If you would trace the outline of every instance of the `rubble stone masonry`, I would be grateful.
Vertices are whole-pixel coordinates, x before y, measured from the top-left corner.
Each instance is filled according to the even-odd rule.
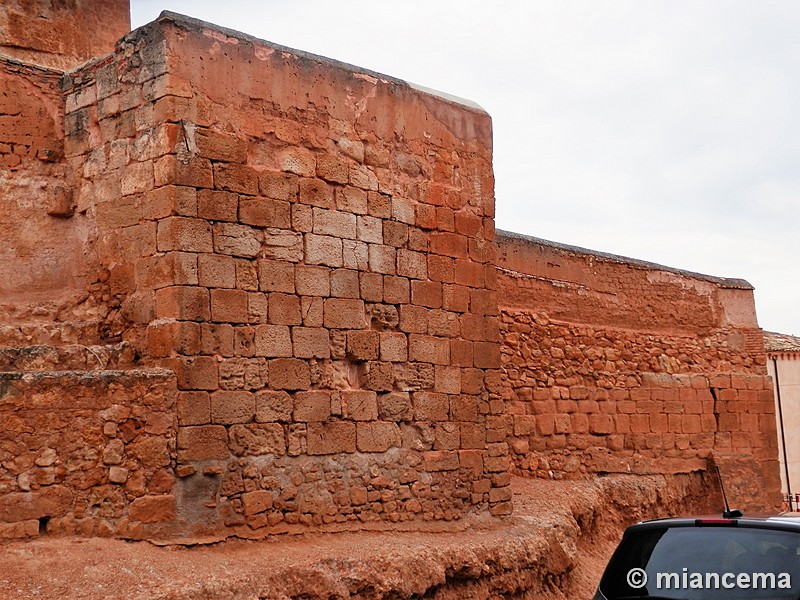
[[[85,59],[111,49],[101,37],[89,50],[46,49],[14,40],[12,21],[26,12],[13,3],[0,9],[5,57],[0,56],[0,226],[5,241],[0,266],[0,539],[64,533],[126,537],[259,536],[305,530],[442,527],[470,513],[510,514],[512,472],[551,479],[614,472],[697,473],[740,454],[763,471],[760,501],[777,487],[775,424],[761,338],[748,284],[687,274],[505,235],[495,244],[491,120],[480,108],[385,76],[275,45],[171,13],[123,37],[109,54]],[[71,24],[95,17],[77,0],[77,13],[58,13]],[[121,27],[128,13],[108,17]]]
[[[32,515],[54,531],[68,530],[91,514],[108,533],[127,536],[219,533],[226,529],[248,536],[307,527],[368,526],[374,522],[449,521],[477,508],[497,515],[510,513],[508,445],[490,423],[505,407],[499,395],[499,340],[493,257],[493,191],[490,120],[482,110],[414,89],[405,83],[278,47],[177,16],[168,15],[122,39],[115,52],[64,75],[64,157],[75,209],[54,217],[90,231],[83,258],[98,271],[81,306],[98,306],[96,332],[101,341],[124,341],[135,349],[136,368],[167,367],[177,388],[172,421],[161,419],[156,429],[123,398],[86,416],[97,430],[82,442],[94,446],[95,480],[68,490],[56,513]],[[17,465],[6,472],[4,491],[11,505],[33,493],[36,505],[46,485],[19,488],[30,474]],[[32,437],[26,465],[35,471],[39,453],[55,454],[52,465],[71,460],[71,447],[50,448]],[[158,436],[158,457],[142,462],[137,448],[148,435]],[[27,393],[19,392],[14,410],[30,421]],[[17,517],[35,527],[29,515],[19,511]],[[35,410],[63,408],[51,402]],[[48,486],[67,482],[58,474]]]
[[[729,474],[738,501],[752,508],[773,508],[777,499],[777,437],[771,383],[767,376],[763,334],[756,321],[751,285],[741,280],[710,277],[504,232],[498,234],[498,284],[501,300],[503,395],[508,400],[505,427],[514,432],[510,443],[517,471],[545,478],[577,477],[598,473],[674,474],[707,471],[710,460],[725,466],[746,463],[755,476],[747,481]]]

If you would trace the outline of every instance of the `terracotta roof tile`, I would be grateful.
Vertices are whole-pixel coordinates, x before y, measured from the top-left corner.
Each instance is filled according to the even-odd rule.
[[[800,352],[800,337],[765,331],[764,334],[765,345],[767,352]]]

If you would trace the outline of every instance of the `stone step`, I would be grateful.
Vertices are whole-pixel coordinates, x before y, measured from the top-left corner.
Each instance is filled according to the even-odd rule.
[[[7,323],[0,324],[0,347],[39,345],[56,346],[74,344],[101,343],[101,323],[95,319],[87,321],[63,321],[53,322],[49,321],[11,324]]]
[[[83,371],[120,370],[135,368],[135,353],[131,347],[124,343],[110,345],[100,345],[86,346],[74,344],[62,346],[39,345],[6,347],[0,349],[0,372]]]

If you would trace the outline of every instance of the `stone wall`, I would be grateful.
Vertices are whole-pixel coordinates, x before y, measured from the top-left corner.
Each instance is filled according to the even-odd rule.
[[[88,322],[92,316],[81,308],[88,284],[93,274],[84,259],[90,230],[85,219],[67,220],[73,210],[73,197],[64,159],[64,135],[63,102],[60,87],[61,73],[0,58],[0,192],[0,232],[4,241],[0,254],[0,343],[20,343],[26,340],[49,341],[53,338],[50,331],[41,328],[40,323],[55,320]]]
[[[176,438],[174,377],[166,370],[107,370],[84,371],[0,371],[0,409],[3,415],[3,427],[0,433],[0,539],[27,537],[48,533],[135,537],[159,536],[163,522],[175,519],[173,460]]]
[[[61,69],[70,69],[93,58],[112,51],[116,41],[130,30],[129,0],[5,0],[0,6],[0,54],[39,65]]]
[[[471,513],[510,514],[510,472],[549,478],[581,477],[613,472],[688,474],[704,482],[708,461],[750,469],[740,493],[766,506],[777,481],[773,404],[750,286],[504,234],[498,257],[494,228],[491,121],[481,108],[392,79],[166,12],[157,21],[123,37],[110,53],[63,73],[0,57],[0,230],[7,241],[0,266],[0,418],[9,425],[0,437],[0,537],[69,533],[146,537],[238,535],[248,537],[305,530],[442,527]],[[18,8],[12,2],[0,10],[2,19]],[[68,17],[73,24],[99,13]]]
[[[116,54],[71,73],[66,80],[66,145],[70,171],[84,174],[76,185],[78,214],[93,216],[97,229],[96,253],[105,270],[99,295],[111,305],[99,328],[106,340],[124,339],[136,348],[144,365],[169,367],[177,376],[176,531],[206,534],[228,528],[250,536],[311,526],[456,519],[473,510],[509,513],[507,447],[490,427],[490,416],[504,410],[498,387],[499,345],[493,259],[493,209],[490,120],[482,110],[418,91],[405,83],[277,47],[182,17],[168,15],[123,39]]]
[[[594,473],[677,473],[707,470],[709,458],[723,464],[731,454],[754,464],[764,479],[740,495],[752,506],[772,506],[777,499],[777,453],[772,389],[767,375],[762,333],[756,322],[751,288],[746,282],[709,277],[502,232],[498,252],[504,394],[509,403],[505,422],[513,432],[511,446],[516,468],[521,473],[550,478],[578,477]]]

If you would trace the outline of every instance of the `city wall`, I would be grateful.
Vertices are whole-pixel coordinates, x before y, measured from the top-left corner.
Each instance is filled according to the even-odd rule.
[[[716,461],[737,488],[735,495],[743,503],[768,509],[775,506],[778,482],[776,420],[762,332],[757,323],[751,285],[742,280],[711,277],[499,231],[497,260],[502,334],[503,394],[508,403],[504,418],[513,432],[511,447],[517,471],[537,477],[564,478],[611,473],[668,474],[705,472]],[[742,467],[752,474],[741,478]]]
[[[70,49],[67,63],[9,50],[34,44],[7,44],[0,59],[0,229],[7,241],[0,264],[0,411],[5,426],[0,438],[0,538],[71,533],[139,538],[262,536],[272,533],[367,528],[443,528],[469,514],[508,515],[513,509],[509,484],[512,474],[547,478],[592,477],[610,473],[689,474],[706,486],[712,461],[744,476],[740,496],[765,506],[778,487],[772,395],[749,285],[564,247],[511,234],[495,239],[491,120],[481,108],[383,76],[166,12],[156,21],[125,36],[106,54],[85,62],[85,54]]]
[[[44,350],[8,351],[8,396],[31,436],[27,449],[9,446],[8,455],[18,455],[5,477],[9,519],[16,502],[32,501],[39,509],[17,513],[34,529],[33,516],[54,531],[71,531],[93,517],[108,532],[129,536],[183,533],[202,535],[228,530],[247,536],[303,528],[455,520],[471,510],[510,513],[508,448],[490,418],[504,411],[499,392],[499,344],[493,258],[493,192],[490,119],[481,109],[413,89],[406,83],[281,48],[171,14],[123,39],[114,52],[63,76],[63,162],[73,202],[64,214],[50,215],[35,207],[38,219],[66,226],[67,232],[53,238],[64,247],[76,231],[88,232],[78,253],[87,267],[72,279],[87,292],[74,311],[92,313],[92,336],[71,343],[122,343],[133,350],[125,378],[146,379],[145,369],[167,368],[175,383],[157,381],[171,419],[128,413],[129,401],[94,407],[93,434],[82,442],[95,447],[96,478],[82,491],[57,472],[47,485],[20,486],[44,469],[70,461],[74,447],[54,448],[32,431],[47,428],[42,411],[68,407],[44,401],[35,407],[23,388],[38,385],[17,374],[24,357]],[[55,513],[43,498],[48,484],[62,486],[66,498]],[[22,323],[6,335],[19,345],[31,337]],[[47,291],[52,282],[39,276],[35,284]],[[60,356],[41,364],[59,369]],[[141,441],[154,453],[142,458]],[[76,387],[89,386],[81,377],[74,377]],[[111,362],[125,361],[119,350]],[[56,278],[69,273],[53,267]]]
[[[64,70],[69,70],[91,59],[112,51],[117,41],[130,31],[130,19],[129,0],[5,0],[0,6],[0,54],[36,65]]]

